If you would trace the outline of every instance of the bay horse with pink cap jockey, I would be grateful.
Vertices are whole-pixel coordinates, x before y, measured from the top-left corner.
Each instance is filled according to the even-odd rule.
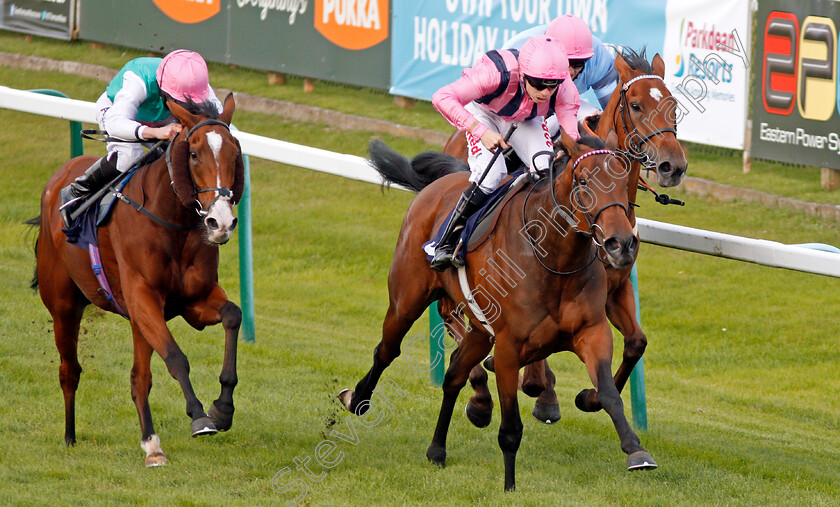
[[[64,225],[68,228],[72,225],[71,214],[84,200],[120,174],[130,169],[142,154],[144,147],[149,148],[158,140],[172,140],[183,126],[175,120],[166,105],[167,100],[174,101],[196,114],[200,104],[210,108],[210,113],[217,114],[222,112],[223,107],[210,86],[207,66],[203,58],[197,52],[181,49],[171,52],[163,58],[144,57],[131,60],[122,67],[96,102],[98,124],[107,136],[107,155],[96,161],[81,175],[60,191],[60,209]]]
[[[547,170],[553,158],[553,146],[544,118],[553,112],[567,133],[577,139],[576,116],[580,101],[577,91],[570,80],[568,59],[561,44],[552,38],[542,35],[531,38],[520,50],[494,50],[484,54],[473,67],[464,70],[461,78],[437,91],[432,98],[434,107],[455,127],[466,132],[468,147],[467,163],[472,174],[470,178],[471,185],[460,198],[438,244],[431,265],[434,270],[443,271],[453,264],[456,239],[468,217],[480,207],[497,187],[507,173],[504,159],[496,156],[493,150],[506,148],[510,145],[528,167],[532,176]],[[511,132],[508,140],[503,137],[504,132]]]

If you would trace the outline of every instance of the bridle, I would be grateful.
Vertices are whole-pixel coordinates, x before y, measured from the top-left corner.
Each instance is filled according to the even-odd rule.
[[[630,114],[626,93],[630,86],[637,81],[645,79],[658,79],[664,83],[664,79],[658,75],[652,74],[645,74],[633,78],[621,85],[619,105],[617,111],[620,116],[625,135],[629,136],[630,132],[638,132]],[[674,123],[674,128],[668,127],[654,130],[643,137],[640,133],[641,141],[637,143],[633,136],[629,138],[628,143],[631,153],[627,153],[627,156],[634,160],[642,162],[647,158],[642,155],[642,145],[646,143],[655,136],[658,136],[664,133],[673,133],[676,137],[676,123]]]
[[[577,273],[587,268],[598,256],[604,245],[597,241],[596,236],[593,232],[595,228],[601,229],[596,223],[600,215],[607,209],[614,206],[622,207],[626,216],[629,216],[628,206],[622,202],[616,201],[611,202],[599,208],[593,215],[591,211],[587,211],[581,200],[582,187],[588,189],[585,178],[576,176],[574,172],[580,162],[586,158],[597,155],[618,156],[613,150],[603,149],[596,149],[580,155],[572,164],[572,183],[571,196],[572,212],[580,211],[587,223],[587,231],[579,228],[575,219],[564,211],[563,207],[557,202],[554,186],[554,182],[556,178],[554,163],[550,164],[548,181],[550,194],[555,211],[566,220],[574,231],[590,238],[595,247],[595,251],[591,258],[582,266],[570,271],[557,271],[546,265],[542,260],[531,237],[526,232],[525,236],[538,262],[544,269],[553,274],[564,275],[569,275]],[[526,210],[529,197],[537,185],[533,185],[523,201],[523,227],[527,226]],[[553,158],[554,152],[542,151],[535,154],[534,158],[541,155],[550,154]]]
[[[195,209],[197,213],[200,217],[205,218],[208,214],[210,209],[219,199],[230,200],[233,195],[232,191],[226,187],[211,187],[199,189],[195,187],[191,171],[187,169],[197,197],[199,193],[210,192],[218,192],[219,194],[210,204],[206,211],[201,203],[196,197],[195,202],[197,205]],[[208,119],[198,123],[188,130],[185,134],[184,142],[188,143],[191,135],[196,132],[199,128],[211,125],[224,127],[230,133],[230,129],[227,124],[221,121],[213,119]],[[178,194],[177,190],[174,184],[173,171],[171,160],[171,148],[174,143],[170,143],[166,153],[166,162],[170,177],[170,183],[177,196]]]
[[[602,229],[596,223],[601,213],[610,207],[617,206],[622,208],[626,216],[629,216],[628,206],[622,202],[616,201],[611,202],[599,208],[593,216],[588,210],[587,212],[581,199],[581,188],[588,188],[585,178],[576,176],[573,172],[573,185],[571,194],[574,198],[572,199],[573,211],[580,211],[587,223],[588,231],[582,231],[576,225],[574,228],[577,232],[591,237],[593,241],[600,249],[604,246],[597,242],[596,236],[593,232],[594,228]],[[596,155],[617,156],[612,150],[604,149],[597,149],[585,153],[578,157],[573,163],[573,171],[574,171],[582,160],[588,157]],[[554,199],[554,190],[552,184],[552,199]],[[554,203],[557,207],[556,198]]]

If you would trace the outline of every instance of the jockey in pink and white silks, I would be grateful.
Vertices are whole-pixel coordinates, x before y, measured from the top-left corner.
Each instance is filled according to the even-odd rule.
[[[581,18],[568,14],[556,18],[548,24],[540,25],[521,32],[503,44],[502,49],[518,49],[529,39],[536,35],[544,34],[562,42],[570,63],[570,73],[573,83],[581,96],[591,88],[602,110],[606,106],[617,84],[618,76],[614,66],[615,55],[597,38],[593,36],[587,24]],[[578,117],[582,119],[599,111],[597,106],[582,99]],[[547,122],[552,138],[556,136],[559,128],[555,118],[549,118]]]
[[[473,184],[464,193],[436,249],[432,269],[445,270],[451,263],[458,233],[469,216],[480,207],[497,187],[507,173],[504,157],[497,157],[492,166],[488,167],[494,149],[505,149],[510,145],[532,174],[548,169],[553,157],[553,147],[544,118],[553,113],[566,133],[577,139],[576,115],[580,104],[578,92],[570,79],[568,59],[560,42],[544,35],[530,38],[520,50],[495,50],[484,54],[473,67],[464,70],[461,78],[437,91],[432,98],[433,105],[453,126],[466,132],[468,143],[468,163],[471,173],[470,180]],[[508,141],[504,140],[502,133],[507,132],[514,122],[518,125]],[[486,169],[486,174],[479,187],[475,188]]]
[[[168,98],[186,106],[210,101],[220,113],[224,109],[209,84],[209,76],[206,63],[199,53],[182,49],[170,52],[164,58],[144,57],[131,60],[123,66],[97,101],[97,122],[112,140],[107,143],[107,155],[96,162],[72,183],[61,190],[61,213],[65,226],[69,228],[71,212],[88,196],[94,193],[121,173],[131,168],[143,152],[143,147],[150,148],[155,140],[172,140],[182,129],[181,123],[171,123],[174,119],[164,103]]]

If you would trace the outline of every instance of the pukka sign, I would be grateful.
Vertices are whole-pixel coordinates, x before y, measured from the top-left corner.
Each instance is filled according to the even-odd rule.
[[[331,42],[342,48],[353,50],[367,49],[385,40],[388,35],[388,23],[389,17],[388,0],[316,0],[315,5],[314,25],[317,31]]]

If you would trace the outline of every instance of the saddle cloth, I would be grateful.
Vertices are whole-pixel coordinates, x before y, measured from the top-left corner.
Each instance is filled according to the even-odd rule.
[[[89,245],[98,246],[97,228],[105,224],[110,216],[116,197],[113,190],[121,191],[136,172],[138,166],[126,172],[115,184],[110,186],[110,190],[100,197],[93,196],[89,199],[95,199],[100,202],[91,204],[74,222],[70,228],[62,228],[68,243],[78,246],[83,249],[88,250]]]
[[[524,167],[510,174],[510,178],[497,188],[488,198],[484,205],[469,218],[461,232],[460,239],[461,245],[454,256],[463,263],[467,252],[475,249],[489,237],[495,227],[499,213],[509,199],[525,186],[527,179]],[[454,211],[454,207],[439,227],[434,237],[423,245],[423,249],[429,261],[433,260],[435,249],[442,237],[446,227]],[[467,248],[462,247],[467,244]]]

